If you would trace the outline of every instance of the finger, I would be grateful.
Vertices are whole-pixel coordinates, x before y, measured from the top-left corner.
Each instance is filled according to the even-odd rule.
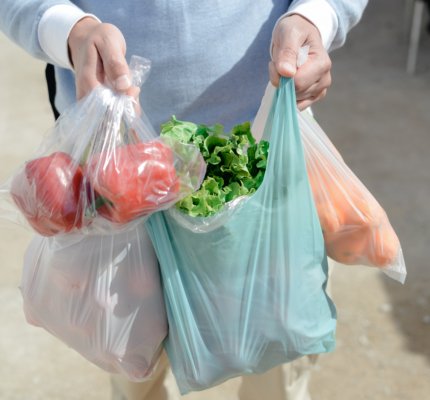
[[[273,86],[278,87],[279,85],[279,81],[280,77],[276,69],[275,65],[273,61],[269,62],[269,69],[268,67],[269,73],[269,78]]]
[[[85,96],[93,89],[101,83],[99,79],[97,71],[99,67],[100,62],[97,50],[95,46],[90,46],[86,51],[86,57],[80,57],[81,64],[75,66],[76,80],[76,96],[78,100]]]
[[[126,90],[125,94],[132,97],[137,101],[139,100],[140,91],[141,91],[139,87],[135,86],[131,86]]]
[[[117,91],[124,92],[131,87],[131,83],[129,69],[125,57],[126,48],[124,39],[120,31],[115,27],[111,25],[106,27],[105,31],[98,40],[96,44],[103,66],[106,81]]]
[[[320,100],[325,97],[327,93],[327,89],[324,90],[316,96],[305,100],[299,101],[297,102],[297,106],[300,111],[303,111],[314,103]]]
[[[125,93],[127,95],[132,97],[134,101],[134,108],[137,115],[141,115],[141,109],[139,99],[140,92],[140,88],[135,86],[131,86]]]
[[[309,62],[306,63],[300,68],[295,76],[295,83],[296,91],[300,93],[304,92],[314,85],[315,83],[320,81],[325,84],[326,83],[331,82],[330,70],[331,68],[331,61],[327,53],[321,48],[322,52],[318,50],[312,53],[309,57]]]
[[[298,101],[316,97],[316,96],[331,85],[331,77],[330,73],[327,73],[318,81],[314,83],[309,87],[301,91],[299,91],[296,86],[296,97]]]

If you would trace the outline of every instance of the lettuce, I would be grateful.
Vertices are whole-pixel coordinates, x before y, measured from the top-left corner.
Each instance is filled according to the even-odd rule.
[[[269,145],[268,141],[261,141],[257,143],[252,135],[249,121],[236,126],[229,133],[225,133],[222,125],[218,124],[212,126],[200,125],[190,122],[177,120],[174,116],[170,120],[161,126],[161,136],[172,138],[181,142],[198,146],[207,164],[207,169],[205,178],[199,190],[189,195],[177,203],[176,207],[188,215],[195,217],[199,216],[203,217],[212,216],[222,209],[226,203],[244,195],[250,195],[256,191],[263,181],[267,160]]]

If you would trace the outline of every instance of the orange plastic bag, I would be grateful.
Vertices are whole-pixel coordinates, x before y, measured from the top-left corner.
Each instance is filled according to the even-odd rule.
[[[305,111],[300,114],[299,120],[309,178],[324,237],[327,255],[334,260],[341,263],[350,265],[361,264],[380,268],[394,279],[403,283],[406,276],[406,269],[399,239],[391,225],[385,211],[372,195],[345,163],[337,150],[309,112]]]

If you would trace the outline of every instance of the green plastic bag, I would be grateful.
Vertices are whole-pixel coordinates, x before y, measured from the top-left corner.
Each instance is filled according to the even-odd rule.
[[[264,372],[271,368],[304,355],[332,351],[335,345],[336,314],[334,305],[325,292],[328,269],[321,229],[309,185],[298,123],[293,81],[282,78],[266,123],[263,139],[270,141],[269,159],[263,183],[255,194],[236,202],[214,218],[201,218],[181,217],[180,211],[172,209],[154,214],[146,223],[159,260],[168,315],[169,333],[165,346],[177,383],[182,394],[211,387],[235,376]]]

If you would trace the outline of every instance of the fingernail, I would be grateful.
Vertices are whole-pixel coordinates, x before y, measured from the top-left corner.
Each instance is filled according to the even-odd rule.
[[[296,70],[296,67],[292,64],[288,62],[282,62],[279,67],[288,73],[295,74]]]
[[[131,85],[131,82],[129,77],[127,76],[129,75],[122,75],[115,80],[114,85],[115,89],[118,90],[124,90],[128,89]]]

